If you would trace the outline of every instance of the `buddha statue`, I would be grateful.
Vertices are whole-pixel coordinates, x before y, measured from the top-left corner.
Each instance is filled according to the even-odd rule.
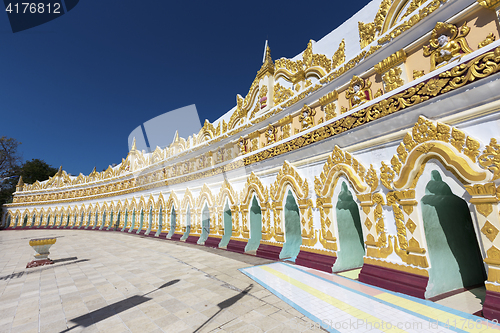
[[[453,61],[458,59],[465,54],[471,53],[472,51],[468,45],[465,37],[469,32],[470,28],[466,24],[466,22],[459,28],[452,24],[438,22],[432,32],[431,36],[430,45],[424,46],[423,51],[425,57],[430,56],[431,66],[431,71]]]

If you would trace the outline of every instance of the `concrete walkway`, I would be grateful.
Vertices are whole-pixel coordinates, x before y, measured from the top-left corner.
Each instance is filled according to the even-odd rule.
[[[0,332],[142,332],[292,332],[305,331],[314,326],[314,322],[239,271],[240,268],[271,263],[265,259],[176,242],[140,237],[118,232],[52,229],[42,230],[0,231]],[[31,238],[57,237],[57,243],[51,247],[50,258],[55,261],[53,265],[27,269],[26,265],[35,253],[28,243]]]

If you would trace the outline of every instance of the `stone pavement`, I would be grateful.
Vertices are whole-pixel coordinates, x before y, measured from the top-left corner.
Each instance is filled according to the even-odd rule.
[[[140,237],[124,233],[77,230],[50,229],[46,230],[0,230],[0,332],[142,332],[294,332],[307,329],[314,322],[243,274],[238,269],[272,262],[265,259],[177,242]],[[51,247],[50,258],[56,262],[52,265],[26,269],[26,265],[35,253],[28,243],[31,238],[57,237],[57,243]]]

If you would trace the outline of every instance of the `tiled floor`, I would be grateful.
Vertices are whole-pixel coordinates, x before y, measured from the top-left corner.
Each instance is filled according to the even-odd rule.
[[[300,332],[312,321],[240,272],[239,268],[271,262],[264,259],[177,242],[147,238],[116,232],[55,229],[47,230],[0,231],[0,332],[127,332]],[[56,236],[58,241],[51,248],[51,259],[56,261],[53,265],[27,269],[26,265],[32,258],[34,251],[28,244],[29,239]]]
[[[430,302],[368,286],[353,280],[359,272],[344,272],[350,279],[292,265],[195,245],[143,237],[117,232],[51,229],[46,230],[0,231],[0,332],[197,332],[302,332],[306,331],[375,332],[499,332],[491,324],[477,317]],[[28,269],[24,268],[35,253],[28,244],[29,239],[56,236],[57,242],[51,249],[51,258],[55,261],[54,265]],[[458,304],[468,311],[480,289],[468,294],[455,295],[439,302]]]
[[[317,326],[331,332],[444,332],[500,332],[500,327],[491,322],[470,314],[428,301],[366,285],[362,283],[343,277],[283,263],[273,263],[241,269],[241,271],[301,312],[306,314]],[[307,326],[311,323],[303,323]]]

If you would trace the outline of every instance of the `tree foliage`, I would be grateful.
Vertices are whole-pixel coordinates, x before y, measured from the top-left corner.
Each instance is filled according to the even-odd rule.
[[[16,186],[19,180],[19,176],[22,176],[24,183],[31,184],[37,181],[44,181],[55,175],[58,170],[40,159],[33,159],[22,164],[22,159],[18,151],[18,147],[21,143],[14,139],[3,136],[0,139],[0,213],[3,214],[3,204],[12,202],[12,194],[16,191]]]

